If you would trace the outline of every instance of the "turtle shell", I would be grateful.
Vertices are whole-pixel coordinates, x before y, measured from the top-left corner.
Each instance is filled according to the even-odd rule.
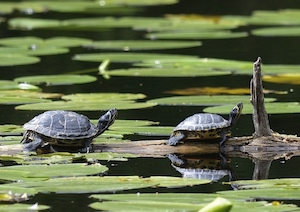
[[[27,130],[35,132],[51,138],[65,140],[75,140],[86,139],[91,138],[97,135],[99,129],[94,125],[90,122],[89,118],[83,115],[70,111],[64,111],[58,110],[56,111],[48,111],[41,114],[35,117],[23,126],[25,130]]]
[[[174,128],[173,132],[180,131],[189,131],[188,135],[188,139],[193,139],[193,138],[197,139],[201,138],[203,139],[216,137],[220,137],[219,134],[222,130],[227,128],[230,126],[230,122],[222,117],[222,116],[215,114],[200,113],[198,114],[194,114],[194,115],[187,118],[181,122]]]

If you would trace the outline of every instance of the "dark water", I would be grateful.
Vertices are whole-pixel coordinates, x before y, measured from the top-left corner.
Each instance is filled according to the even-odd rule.
[[[180,50],[156,51],[151,52],[197,55],[201,57],[208,57],[251,61],[255,61],[258,56],[262,57],[264,63],[299,64],[300,38],[279,38],[275,37],[267,38],[251,36],[246,38],[217,40],[201,40],[204,46]],[[99,78],[96,82],[82,85],[43,87],[44,92],[74,93],[79,92],[120,92],[145,93],[149,99],[166,96],[165,91],[173,89],[183,89],[188,87],[223,86],[235,88],[248,87],[251,76],[234,76],[183,78],[150,78],[112,77],[109,81],[95,74]],[[144,16],[161,16],[168,13],[191,13],[207,15],[249,15],[255,10],[271,10],[300,7],[300,1],[244,1],[199,1],[185,0],[176,5],[149,7],[145,12],[137,15]],[[72,61],[71,57],[77,53],[91,52],[91,50],[79,48],[73,48],[69,54],[63,55],[42,57],[42,62],[34,65],[11,67],[1,67],[1,79],[11,80],[15,77],[38,74],[68,73],[83,69],[94,68],[96,64]],[[144,177],[157,175],[170,176],[182,176],[170,164],[169,159],[157,158],[152,159],[146,158],[131,159],[127,162],[109,162],[105,163],[110,169],[107,175],[139,175]],[[118,39],[143,39],[143,33],[125,29],[100,32],[77,32],[40,30],[28,31],[16,31],[8,30],[6,26],[1,25],[0,32],[0,37],[31,36],[46,38],[54,36],[72,36],[90,38],[95,40]],[[163,125],[174,126],[185,117],[202,110],[202,107],[162,107],[158,106],[153,108],[137,110],[128,110],[120,111],[118,119],[144,119],[158,121]],[[63,211],[72,209],[72,211],[94,211],[86,207],[92,200],[85,194],[64,195],[54,194],[40,194],[30,199],[31,203],[47,204],[52,206],[51,211]],[[300,172],[297,164],[300,164],[300,157],[295,157],[289,160],[279,159],[272,162],[268,178],[300,177]],[[281,133],[300,134],[299,124],[300,114],[270,115],[270,123],[273,130]],[[38,111],[15,111],[13,106],[7,106],[1,105],[0,124],[23,124],[40,112]],[[242,158],[231,158],[229,165],[235,172],[239,179],[252,179],[254,165],[251,160]],[[294,90],[287,95],[275,96],[281,101],[299,101],[300,97],[299,86],[293,85],[276,85],[266,82],[263,86],[267,89]],[[242,115],[237,125],[232,131],[235,136],[249,135],[253,133],[252,119],[250,115]],[[160,189],[160,191],[181,192],[212,192],[229,188],[218,182],[212,184],[174,190]],[[78,17],[82,15],[49,13],[41,15],[32,15],[37,17],[58,18],[73,18]],[[95,118],[99,116],[98,112],[82,112],[91,118]],[[124,67],[124,63],[115,67]],[[222,180],[227,181],[228,176]]]

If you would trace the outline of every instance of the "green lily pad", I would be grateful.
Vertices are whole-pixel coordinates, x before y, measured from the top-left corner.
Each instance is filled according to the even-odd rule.
[[[233,206],[230,211],[236,212],[240,211],[244,211],[249,212],[254,210],[257,211],[280,211],[297,209],[296,205],[278,204],[279,205],[268,204],[264,201],[257,201],[255,202],[247,201],[247,198],[240,197],[236,196],[234,197],[229,194],[235,194],[235,191],[226,191],[226,193],[215,194],[203,193],[148,193],[126,194],[121,194],[103,195],[99,194],[90,196],[99,200],[102,202],[96,202],[91,204],[90,207],[97,210],[124,211],[178,211],[198,211],[215,199],[217,197],[222,197],[232,202]]]
[[[266,102],[265,105],[266,110],[268,114],[281,114],[296,113],[300,113],[300,106],[298,102]],[[223,113],[227,114],[230,110],[232,107],[232,105],[222,105],[220,106],[208,107],[204,109],[204,112],[213,113]],[[252,114],[253,112],[253,108],[251,104],[244,104],[243,110],[242,113],[245,114]]]
[[[83,38],[69,37],[54,37],[46,39],[42,39],[37,37],[28,36],[26,37],[14,37],[4,38],[0,39],[0,44],[6,46],[15,46],[19,47],[21,46],[34,49],[35,50],[37,50],[42,47],[42,48],[49,47],[73,47],[80,46],[91,43],[92,41],[88,39]]]
[[[152,107],[156,105],[155,103],[143,102],[137,102],[133,100],[145,98],[145,95],[141,94],[104,93],[94,93],[90,94],[86,94],[66,95],[61,98],[68,101],[53,101],[48,103],[19,105],[15,109],[22,110],[51,110],[55,109],[68,110],[75,110],[79,111],[86,110],[107,110],[113,108],[117,108],[118,110],[129,109],[136,109],[143,108]]]
[[[29,103],[27,104],[34,103],[38,103],[36,102],[45,103],[50,103],[51,101],[51,100],[35,98],[27,97],[10,96],[1,96],[0,94],[0,104],[9,105],[15,105],[24,104]]]
[[[102,102],[113,101],[122,101],[135,100],[142,99],[146,98],[146,95],[139,93],[135,94],[129,93],[76,93],[78,94],[65,95],[61,98],[65,100],[80,101],[87,101],[91,102],[94,101],[99,102],[104,101]]]
[[[28,83],[37,84],[45,83],[48,85],[61,85],[76,84],[80,84],[93,82],[97,80],[97,78],[93,76],[87,75],[73,75],[68,74],[64,75],[42,75],[30,76],[15,78],[14,81],[19,82],[24,82]]]
[[[250,24],[261,25],[299,25],[300,23],[300,11],[297,9],[283,9],[285,10],[269,11],[262,11],[264,10],[258,11],[254,11],[254,12],[251,17],[250,16],[247,22]]]
[[[25,65],[37,63],[41,60],[38,58],[33,56],[29,56],[18,54],[14,54],[0,53],[0,67],[3,66],[12,66],[21,65]]]
[[[33,187],[40,192],[70,193],[84,193],[107,192],[113,192],[126,190],[133,189],[143,188],[157,186],[164,187],[175,186],[177,187],[189,185],[189,186],[209,183],[210,181],[206,180],[202,180],[189,178],[171,177],[161,177],[141,178],[137,176],[107,176],[103,177],[95,176],[90,177],[77,177],[57,178],[53,178],[45,181],[31,182],[26,182],[18,184],[18,186],[25,187]]]
[[[144,77],[186,77],[207,76],[213,76],[228,75],[232,73],[229,71],[213,71],[205,69],[182,68],[169,68],[171,69],[163,68],[133,68],[131,69],[121,69],[106,71],[101,73],[102,75],[115,76],[123,76]]]
[[[249,102],[250,96],[248,95],[215,95],[211,96],[207,95],[200,95],[198,96],[177,96],[162,98],[155,99],[149,100],[149,102],[154,103],[156,103],[160,105],[171,105],[176,106],[174,105],[187,106],[202,106],[213,105],[217,105],[232,104],[229,107],[230,107],[234,105],[239,102],[243,102],[244,104],[248,102]],[[274,101],[277,99],[271,98],[265,98],[265,101],[268,102]],[[227,114],[231,109],[231,108],[226,112]]]
[[[256,29],[251,31],[251,34],[258,36],[266,36],[270,37],[279,36],[287,37],[294,36],[300,36],[300,27],[293,26],[287,27],[289,26],[285,26],[283,27],[274,27],[262,28]],[[299,17],[300,19],[300,16]]]
[[[22,132],[25,130],[21,127],[23,126],[10,124],[6,124],[4,125],[0,125],[0,131],[1,133],[6,132]]]
[[[90,165],[78,163],[74,163],[76,164],[61,164],[39,165],[26,165],[16,166],[2,167],[0,168],[1,172],[8,171],[16,171],[16,173],[22,171],[21,176],[23,179],[26,178],[47,178],[54,177],[71,176],[75,176],[90,175],[102,173],[107,171],[108,169],[107,167],[102,165],[98,163]]]
[[[124,40],[118,40],[116,41],[96,41],[90,44],[85,45],[85,47],[97,49],[108,49],[125,51],[140,50],[165,49],[184,48],[196,47],[201,45],[201,43],[199,42],[179,41],[152,41],[136,40],[132,41]]]
[[[0,104],[24,104],[29,103],[46,102],[50,102],[52,101],[46,98],[51,98],[51,99],[55,98],[59,98],[61,95],[62,94],[54,93],[44,93],[32,91],[22,90],[0,90]]]
[[[16,203],[14,204],[1,204],[1,208],[0,211],[3,212],[9,211],[12,212],[29,211],[37,211],[50,209],[50,206],[38,204],[37,203],[33,205],[20,203]]]
[[[8,25],[13,29],[28,30],[30,30],[40,28],[49,28],[62,26],[62,25],[61,21],[52,19],[43,19],[25,18],[13,18],[8,21]]]
[[[18,183],[14,183],[12,184],[1,184],[0,187],[1,192],[0,193],[2,194],[6,194],[10,192],[12,192],[12,194],[25,194],[25,193],[29,196],[30,196],[34,195],[38,193],[38,191],[33,188],[25,188],[18,186]],[[2,207],[1,207],[0,212],[2,208]],[[0,205],[2,206],[2,204]]]
[[[17,83],[13,81],[7,80],[0,80],[0,91],[3,90],[12,90],[16,89],[31,90],[37,90],[40,89],[36,86],[29,84],[22,83],[22,84]]]
[[[187,59],[175,60],[169,59],[168,61],[167,59],[161,60],[145,60],[141,62],[143,63],[135,63],[136,66],[151,67],[155,67],[167,69],[185,69],[190,70],[194,69],[196,73],[196,70],[215,72],[228,72],[240,74],[252,74],[253,64],[252,62],[232,60],[219,59],[211,58],[185,58]]]
[[[161,54],[141,53],[91,53],[89,54],[79,54],[74,56],[73,58],[74,60],[92,62],[101,62],[108,59],[112,62],[139,62],[147,60],[156,61],[164,60],[168,60],[179,61],[189,59],[194,59],[198,57],[193,56],[169,54]]]
[[[153,39],[224,39],[243,38],[248,36],[248,33],[244,32],[240,32],[222,31],[210,31],[206,32],[201,30],[191,30],[177,31],[173,30],[171,31],[165,31],[167,32],[161,31],[163,32],[150,33],[146,35],[146,38]]]
[[[109,102],[99,101],[95,101],[87,103],[88,102],[70,101],[52,101],[52,102],[32,104],[18,105],[20,106],[14,107],[18,110],[54,110],[52,109],[59,110],[66,110],[87,111],[92,111],[107,110],[115,107],[119,110],[136,109],[152,107],[156,105],[155,103],[146,102],[124,101]]]

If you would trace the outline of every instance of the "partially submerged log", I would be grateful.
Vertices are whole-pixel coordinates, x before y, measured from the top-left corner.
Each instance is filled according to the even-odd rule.
[[[255,159],[254,161],[267,160],[272,160],[284,157],[288,159],[293,156],[300,155],[300,138],[296,136],[273,133],[270,127],[267,113],[266,112],[264,104],[264,99],[261,75],[261,59],[260,56],[254,64],[253,71],[253,78],[250,84],[251,100],[250,100],[253,106],[253,121],[255,132],[252,136],[248,136],[228,139],[223,147],[220,151],[219,142],[202,142],[197,141],[193,142],[188,142],[175,146],[166,145],[166,140],[150,140],[127,142],[115,144],[94,144],[94,152],[101,152],[131,153],[147,157],[164,157],[169,154],[175,153],[188,155],[187,154],[199,155],[204,154],[215,154],[221,151],[225,153],[230,157],[245,157]],[[9,155],[18,154],[23,151],[23,145],[6,145],[4,146],[0,146],[0,155]],[[257,175],[262,175],[261,173],[257,171]],[[257,162],[257,164],[264,164],[261,162]]]

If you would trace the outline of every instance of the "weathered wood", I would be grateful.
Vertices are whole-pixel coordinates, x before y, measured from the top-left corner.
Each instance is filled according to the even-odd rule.
[[[270,136],[272,135],[272,131],[270,127],[267,113],[265,107],[264,102],[264,98],[262,82],[261,75],[261,59],[259,56],[257,60],[254,64],[253,67],[253,77],[251,80],[250,84],[251,100],[250,100],[253,106],[253,120],[254,130],[255,128],[254,136],[260,137],[263,136]]]

